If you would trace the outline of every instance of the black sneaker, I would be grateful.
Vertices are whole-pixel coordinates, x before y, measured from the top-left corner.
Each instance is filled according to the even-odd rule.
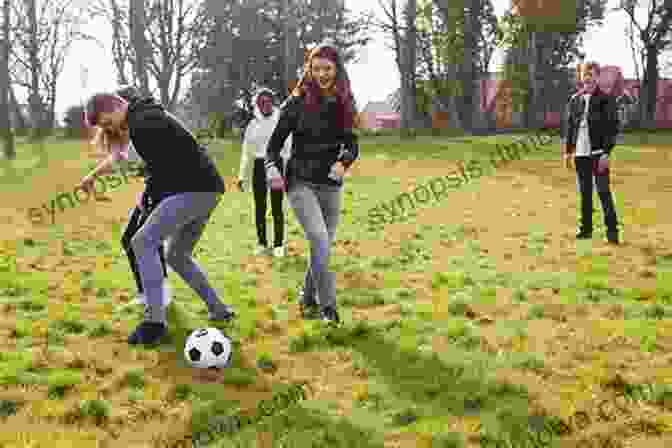
[[[576,239],[591,239],[592,237],[592,233],[590,232],[581,231],[576,235]]]
[[[236,317],[236,313],[229,307],[225,305],[223,305],[214,310],[209,310],[208,315],[208,319],[211,321],[219,321],[228,322]]]
[[[315,300],[306,300],[305,294],[305,290],[303,287],[298,293],[298,299],[299,303],[300,313],[303,319],[310,320],[318,319],[321,317],[319,307]]]
[[[157,344],[167,333],[167,328],[165,324],[158,322],[153,322],[143,321],[128,338],[128,343],[132,345],[140,344],[147,345]]]
[[[332,307],[325,307],[321,312],[322,321],[334,325],[338,325],[341,323],[340,318],[336,309]]]
[[[320,318],[321,314],[319,308],[317,304],[306,304],[301,302],[299,303],[301,318],[308,320],[315,320]]]

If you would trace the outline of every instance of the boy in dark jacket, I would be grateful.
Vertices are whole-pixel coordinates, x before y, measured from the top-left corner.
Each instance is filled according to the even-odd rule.
[[[614,146],[619,130],[619,123],[615,99],[601,91],[597,83],[600,67],[592,61],[583,67],[583,88],[569,99],[565,122],[565,140],[564,157],[566,166],[570,169],[572,158],[575,162],[578,185],[581,197],[581,225],[577,235],[577,239],[588,239],[592,237],[593,227],[592,217],[593,205],[593,184],[595,184],[604,212],[604,222],[607,229],[607,241],[612,244],[618,244],[618,235],[617,218],[609,180],[609,157]]]

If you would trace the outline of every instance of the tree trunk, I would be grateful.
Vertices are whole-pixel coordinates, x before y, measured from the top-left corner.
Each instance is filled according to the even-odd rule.
[[[45,133],[43,127],[45,123],[45,119],[43,115],[42,99],[40,93],[40,68],[41,64],[39,58],[38,22],[37,15],[36,0],[25,0],[26,7],[28,15],[29,31],[28,39],[30,43],[28,47],[29,67],[30,74],[29,105],[32,124],[34,133],[33,137],[39,139],[43,137]]]
[[[648,47],[646,53],[646,65],[642,85],[640,89],[640,98],[642,127],[650,129],[654,128],[656,125],[657,86],[658,76],[658,52],[656,48]]]
[[[10,109],[13,112],[17,122],[15,127],[19,132],[16,133],[19,135],[26,135],[29,125],[27,120],[22,111],[11,84],[8,86],[8,90]]]
[[[540,95],[539,68],[540,64],[539,57],[541,53],[538,42],[538,33],[535,31],[530,31],[528,35],[528,48],[526,52],[527,65],[528,69],[528,77],[529,83],[527,101],[525,112],[525,128],[536,128],[540,127],[539,114],[543,105],[540,99]]]
[[[2,40],[0,59],[0,130],[4,143],[3,150],[6,160],[13,160],[16,156],[14,138],[10,121],[10,111],[9,90],[10,78],[9,80],[10,26],[10,0],[3,0],[3,17]]]
[[[417,44],[415,24],[416,19],[417,7],[416,0],[408,0],[405,9],[405,31],[400,50],[400,54],[401,100],[401,127],[410,134],[412,129],[417,126],[416,119],[417,106],[415,74],[416,58],[416,48]]]
[[[129,27],[131,44],[135,54],[135,59],[133,62],[135,78],[142,93],[146,95],[150,95],[147,70],[147,64],[149,60],[148,50],[149,46],[145,34],[145,7],[144,0],[130,0],[129,5]]]
[[[455,92],[450,92],[452,93],[440,99],[439,103],[443,106],[448,115],[448,126],[453,129],[463,129],[460,113],[459,95]],[[454,64],[447,63],[444,68],[443,66],[442,72],[449,74],[445,79],[450,81],[457,80],[458,67]],[[454,82],[450,83],[454,86]]]
[[[126,74],[125,67],[126,59],[124,51],[125,42],[122,36],[122,32],[123,20],[120,8],[116,0],[110,0],[110,4],[112,16],[112,45],[113,61],[117,71],[117,76],[118,82],[122,85],[128,85],[129,83]]]
[[[462,101],[461,119],[465,132],[471,132],[473,127],[474,110],[476,89],[475,68],[475,64],[478,54],[476,35],[478,26],[477,18],[481,8],[481,0],[473,0],[464,3],[469,6],[464,12],[464,57],[460,69],[460,74],[461,86],[463,90],[461,97]]]

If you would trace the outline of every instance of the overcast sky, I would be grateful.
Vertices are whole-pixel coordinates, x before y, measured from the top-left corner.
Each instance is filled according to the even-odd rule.
[[[109,43],[112,29],[101,18],[90,22],[82,31],[97,36],[105,45],[105,49],[92,42],[79,42],[73,45],[66,60],[63,73],[58,83],[57,113],[61,114],[67,107],[80,101],[88,95],[96,91],[114,89],[116,84]],[[363,49],[359,62],[349,66],[349,72],[357,102],[362,109],[368,101],[382,100],[399,86],[399,75],[395,65],[393,51],[388,48],[389,40],[382,36],[375,35],[372,43]],[[630,49],[625,36],[625,31],[628,21],[625,12],[616,12],[607,15],[604,27],[589,32],[585,37],[585,49],[588,59],[594,59],[603,64],[620,66],[626,79],[634,77],[634,66]],[[345,0],[346,7],[355,12],[370,10],[380,16],[379,0]],[[498,17],[509,7],[510,0],[492,0]],[[495,72],[502,60],[503,50],[496,50],[490,70]],[[88,80],[86,88],[82,88],[81,74],[82,68],[88,69]],[[619,0],[610,0],[609,6],[614,6]],[[646,11],[640,11],[643,20]]]

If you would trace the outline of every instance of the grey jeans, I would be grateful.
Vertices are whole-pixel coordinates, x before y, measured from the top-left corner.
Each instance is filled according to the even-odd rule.
[[[154,322],[165,322],[166,318],[162,295],[163,291],[162,285],[164,276],[159,256],[159,249],[166,240],[165,261],[201,298],[212,312],[223,306],[217,294],[208,281],[205,274],[192,258],[193,249],[201,237],[209,218],[221,199],[221,194],[212,192],[189,192],[168,197],[160,202],[130,241],[137,258],[139,273],[147,299],[146,320]]]
[[[287,195],[287,199],[297,219],[304,230],[305,235],[310,244],[310,261],[305,274],[304,285],[304,305],[310,305],[319,304],[322,308],[329,307],[336,307],[336,296],[335,273],[328,271],[331,244],[333,243],[341,211],[341,188],[336,186],[322,185],[293,180]]]

